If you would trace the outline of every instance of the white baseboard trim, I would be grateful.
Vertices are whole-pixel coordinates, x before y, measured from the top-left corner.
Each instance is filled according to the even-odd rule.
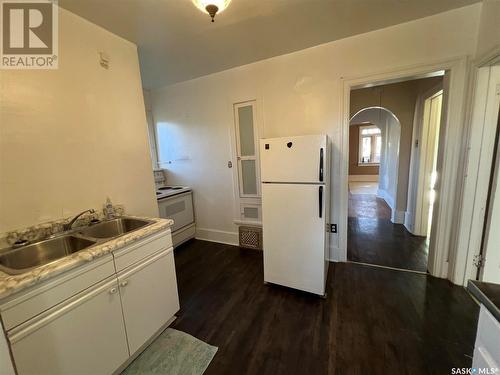
[[[384,190],[379,188],[377,191],[377,196],[383,199],[384,199],[391,209],[393,211],[395,210],[393,198],[390,196],[388,192]]]
[[[346,261],[342,259],[342,254],[339,247],[333,246],[329,246],[329,256],[328,260],[331,262],[343,262]]]
[[[405,220],[405,212],[396,210],[393,209],[392,212],[391,217],[391,221],[396,224],[404,224]]]
[[[413,215],[411,212],[407,211],[405,213],[404,221],[404,225],[409,232],[412,233],[413,233]]]
[[[382,198],[388,205],[391,209],[391,221],[396,224],[404,224],[405,220],[405,211],[400,211],[396,210],[395,205],[394,199],[389,194],[386,190],[380,189],[378,189],[377,193],[378,197]]]
[[[239,245],[239,238],[237,232],[231,232],[205,228],[196,228],[196,233],[195,238],[201,240],[226,244],[237,246]]]
[[[348,178],[348,182],[378,182],[379,178],[379,176],[377,175],[349,175]]]

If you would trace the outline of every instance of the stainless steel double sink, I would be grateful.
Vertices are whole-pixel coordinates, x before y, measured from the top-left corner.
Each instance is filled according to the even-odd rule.
[[[21,274],[40,266],[60,260],[67,256],[92,246],[98,243],[107,241],[136,230],[151,224],[153,221],[123,217],[115,219],[104,221],[85,227],[76,228],[44,240],[17,248],[12,248],[0,250],[0,270],[11,275]]]

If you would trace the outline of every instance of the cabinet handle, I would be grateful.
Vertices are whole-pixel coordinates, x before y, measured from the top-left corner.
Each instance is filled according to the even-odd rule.
[[[127,286],[128,285],[128,281],[122,281],[121,283],[120,281],[120,286],[123,287]]]
[[[111,294],[115,294],[117,291],[117,289],[118,288],[114,287],[110,289],[109,292]]]

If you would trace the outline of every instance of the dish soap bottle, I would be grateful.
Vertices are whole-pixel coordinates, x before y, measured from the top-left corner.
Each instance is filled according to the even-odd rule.
[[[114,208],[112,203],[109,197],[107,197],[106,202],[104,205],[104,214],[106,219],[109,220],[113,219],[115,215]]]

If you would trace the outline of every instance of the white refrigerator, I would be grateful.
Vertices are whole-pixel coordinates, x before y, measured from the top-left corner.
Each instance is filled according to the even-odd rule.
[[[260,141],[262,196],[263,248],[264,256],[264,281],[324,296],[328,269],[329,236],[327,232],[327,224],[329,220],[330,171],[330,147],[327,135],[312,135],[266,139]]]

